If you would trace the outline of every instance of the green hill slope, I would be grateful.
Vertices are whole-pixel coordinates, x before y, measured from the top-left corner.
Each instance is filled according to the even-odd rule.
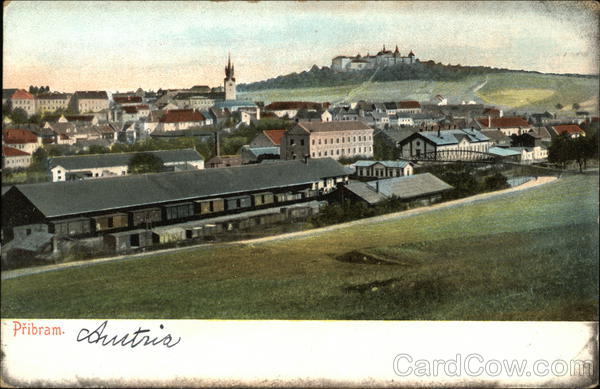
[[[214,246],[120,262],[106,263],[2,281],[1,315],[5,318],[129,318],[314,319],[477,320],[596,320],[598,299],[598,176],[570,176],[531,190],[505,194],[495,198],[384,222],[353,226],[312,236],[243,246]]]
[[[484,75],[469,76],[458,80],[444,81],[410,80],[380,82],[368,81],[347,85],[325,87],[269,89],[240,92],[241,98],[267,102],[276,101],[288,101],[349,102],[363,99],[378,102],[414,99],[422,102],[430,100],[439,93],[448,99],[450,103],[458,103],[471,100],[481,103],[497,106],[506,110],[515,110],[519,112],[542,112],[546,110],[555,111],[557,102],[565,107],[562,111],[571,112],[573,103],[579,103],[582,109],[598,114],[598,99],[599,81],[598,77],[584,77],[515,72],[503,72]]]

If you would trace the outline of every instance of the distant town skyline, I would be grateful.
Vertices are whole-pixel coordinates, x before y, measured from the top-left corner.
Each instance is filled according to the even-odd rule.
[[[557,73],[597,74],[598,5],[591,2],[341,2],[264,2],[254,3],[232,2],[104,2],[20,1],[4,5],[3,88],[26,88],[30,85],[49,85],[51,89],[70,92],[77,90],[124,90],[190,87],[194,85],[222,86],[227,56],[230,51],[238,84],[253,82],[308,69],[313,65],[330,66],[335,55],[375,54],[384,44],[391,50],[397,45],[403,55],[413,49],[417,58],[452,64],[489,66]]]

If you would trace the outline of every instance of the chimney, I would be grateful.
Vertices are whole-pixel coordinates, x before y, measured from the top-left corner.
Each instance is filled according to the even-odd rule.
[[[217,131],[215,131],[215,150],[216,156],[220,156],[220,152],[219,137],[219,132]]]
[[[488,126],[487,126],[488,128],[491,127],[491,115],[488,115]]]
[[[377,179],[376,182],[375,189],[376,187],[376,192],[379,193],[379,179]]]
[[[438,126],[437,135],[439,137],[441,137],[441,128],[442,127]]]

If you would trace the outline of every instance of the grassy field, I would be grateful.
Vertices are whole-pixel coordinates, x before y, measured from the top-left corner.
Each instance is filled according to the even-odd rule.
[[[2,317],[51,318],[170,318],[257,319],[523,320],[596,320],[598,299],[598,178],[593,176],[570,176],[531,190],[510,193],[488,200],[381,223],[352,227],[302,238],[251,245],[207,248],[122,262],[116,262],[23,277],[2,282]]]
[[[278,89],[238,93],[241,97],[265,102],[295,100],[341,102],[356,101],[361,99],[375,101],[391,101],[405,99],[414,99],[420,101],[429,101],[433,96],[440,94],[448,98],[450,103],[458,103],[472,100],[509,109],[514,108],[521,112],[534,112],[547,110],[556,111],[555,106],[559,102],[565,107],[562,111],[570,112],[573,103],[579,103],[582,109],[597,112],[599,79],[520,73],[499,73],[486,76],[476,76],[453,82],[443,82],[416,80],[360,84],[335,87],[291,89]]]

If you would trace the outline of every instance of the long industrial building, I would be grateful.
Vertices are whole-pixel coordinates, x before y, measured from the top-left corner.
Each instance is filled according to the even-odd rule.
[[[47,225],[47,231],[57,237],[92,237],[115,232],[155,227],[212,217],[314,200],[335,190],[338,184],[348,182],[348,173],[344,167],[331,158],[271,162],[237,167],[125,176],[95,180],[84,180],[23,185],[15,185],[2,196],[2,214],[3,242],[12,239],[14,227],[32,226],[33,231],[38,229],[34,226]]]

